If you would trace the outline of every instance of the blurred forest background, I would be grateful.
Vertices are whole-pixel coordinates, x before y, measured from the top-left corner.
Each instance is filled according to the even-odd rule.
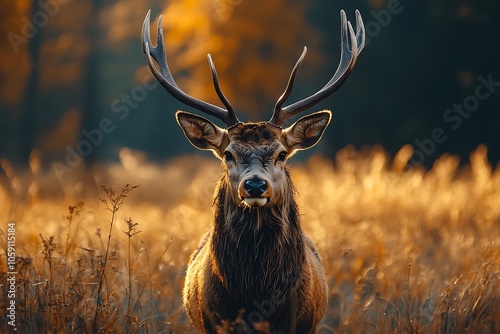
[[[152,9],[152,30],[154,39],[158,16],[162,14],[167,49],[170,65],[179,85],[191,95],[217,104],[205,55],[211,53],[217,67],[223,89],[243,120],[269,120],[275,102],[284,90],[289,74],[304,45],[308,46],[309,52],[299,73],[294,92],[289,101],[293,102],[315,92],[329,80],[339,63],[339,10],[344,8],[350,21],[355,25],[355,8],[361,11],[367,30],[368,44],[349,79],[341,89],[312,110],[332,109],[334,121],[315,151],[329,157],[350,143],[358,148],[380,144],[392,156],[406,144],[413,145],[419,156],[414,156],[414,163],[429,166],[444,152],[459,155],[463,162],[480,143],[487,144],[489,161],[495,165],[500,158],[500,68],[500,2],[496,0],[453,1],[429,0],[302,1],[298,0],[260,1],[236,0],[120,0],[2,0],[0,15],[1,48],[0,77],[0,156],[20,165],[28,164],[30,154],[36,153],[46,167],[57,161],[75,161],[74,153],[87,162],[116,160],[122,147],[143,151],[152,160],[164,161],[172,156],[193,151],[174,119],[176,109],[191,110],[170,97],[151,77],[140,43],[141,26],[148,9]]]

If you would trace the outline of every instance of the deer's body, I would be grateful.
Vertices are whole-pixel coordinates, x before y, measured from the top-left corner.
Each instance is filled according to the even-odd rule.
[[[234,201],[227,170],[219,182],[214,201],[214,220],[211,229],[190,259],[184,291],[184,304],[189,317],[197,329],[206,328],[206,333],[219,333],[221,328],[228,332],[234,331],[244,333],[261,326],[261,332],[280,333],[311,333],[323,316],[327,305],[327,286],[320,258],[313,243],[301,230],[299,211],[294,196],[294,187],[286,169],[283,196],[276,206],[266,206],[255,208],[245,208],[240,205],[241,200]],[[265,141],[251,149],[257,152],[264,150],[272,144]],[[263,168],[265,164],[260,161],[255,163]],[[262,123],[260,127],[272,127]],[[271,134],[275,129],[268,130]]]
[[[288,159],[298,151],[310,148],[319,141],[331,119],[331,111],[322,111],[304,116],[288,127],[282,127],[286,120],[325,98],[338,89],[352,70],[365,42],[365,34],[360,13],[356,12],[357,29],[355,34],[343,11],[341,11],[341,28],[342,49],[340,65],[330,81],[321,90],[309,97],[287,106],[283,106],[291,91],[296,73],[306,53],[306,47],[293,69],[286,90],[276,104],[272,118],[268,122],[244,123],[239,121],[231,105],[220,89],[217,75],[212,59],[208,57],[216,91],[226,109],[196,99],[186,94],[175,83],[166,61],[160,17],[157,47],[150,46],[149,12],[143,25],[143,46],[151,71],[169,93],[182,102],[223,121],[227,128],[220,128],[206,118],[182,111],[177,111],[176,118],[189,141],[197,148],[212,151],[222,162],[223,174],[215,190],[213,223],[210,230],[190,259],[183,294],[184,306],[192,324],[202,333],[267,333],[298,334],[315,333],[318,324],[325,312],[327,304],[327,285],[319,254],[313,242],[303,233],[293,185],[287,165]],[[152,59],[156,61],[160,69],[155,66]]]

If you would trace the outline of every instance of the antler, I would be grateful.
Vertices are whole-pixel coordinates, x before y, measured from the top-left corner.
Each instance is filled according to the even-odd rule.
[[[328,83],[324,87],[314,94],[304,99],[284,107],[283,105],[290,94],[292,90],[296,74],[307,52],[306,46],[292,71],[286,89],[275,105],[273,116],[268,122],[276,126],[281,127],[288,118],[305,110],[316,104],[330,95],[338,89],[345,81],[354,67],[358,56],[365,46],[365,30],[362,18],[360,12],[356,9],[356,35],[354,32],[351,23],[347,21],[345,12],[341,9],[340,13],[341,19],[341,60],[335,73]]]
[[[216,70],[210,54],[207,55],[208,60],[211,71],[215,89],[218,96],[227,109],[222,108],[200,100],[193,97],[187,94],[178,87],[172,75],[167,62],[163,37],[162,22],[162,16],[159,17],[158,23],[157,46],[155,47],[151,46],[150,29],[150,18],[151,10],[149,10],[144,21],[142,31],[142,48],[148,59],[149,68],[155,77],[168,92],[175,98],[181,102],[209,115],[213,116],[223,121],[228,128],[240,123],[236,116],[234,109],[223,93],[220,87]],[[160,69],[159,71],[154,64],[152,58],[156,61]]]

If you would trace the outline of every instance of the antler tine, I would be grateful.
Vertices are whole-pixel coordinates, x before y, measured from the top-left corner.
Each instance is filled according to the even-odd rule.
[[[239,122],[231,105],[222,92],[218,83],[218,80],[213,63],[209,57],[209,62],[212,72],[216,92],[223,103],[228,108],[227,110],[195,98],[187,94],[179,88],[174,79],[168,66],[163,36],[162,23],[162,16],[159,17],[158,26],[157,47],[151,46],[150,29],[150,18],[151,10],[149,10],[144,20],[142,32],[142,48],[148,59],[148,64],[151,71],[155,77],[166,90],[175,98],[181,102],[209,115],[213,116],[223,121],[228,128],[238,124]],[[152,59],[154,59],[159,66],[160,70],[155,66]]]
[[[293,68],[288,82],[285,90],[278,100],[275,106],[273,116],[269,122],[275,125],[282,126],[283,122],[279,125],[278,125],[279,119],[283,104],[288,98],[292,91],[296,74],[298,70],[304,59],[307,52],[307,47],[304,47],[303,51],[301,55]]]
[[[364,48],[365,46],[365,39],[366,37],[364,24],[359,10],[355,10],[356,20],[356,40],[357,42],[358,56]]]
[[[210,54],[207,55],[207,56],[212,75],[214,87],[219,98],[224,105],[227,109],[228,118],[231,122],[231,125],[228,125],[228,127],[233,126],[241,122],[237,119],[237,118],[233,107],[222,91],[220,87],[218,77],[214,63]]]
[[[286,99],[290,94],[291,89],[298,67],[302,61],[305,53],[302,54],[294,68],[290,77],[287,88],[284,93],[280,98],[277,103],[272,117],[269,123],[278,126],[282,126],[285,121],[292,116],[305,110],[316,104],[330,95],[338,89],[346,80],[353,68],[359,54],[365,46],[365,31],[362,19],[358,9],[356,12],[356,20],[357,26],[355,34],[351,24],[347,19],[345,12],[341,9],[340,13],[341,21],[341,59],[337,69],[333,76],[324,87],[314,94],[304,99],[284,107],[282,107]]]

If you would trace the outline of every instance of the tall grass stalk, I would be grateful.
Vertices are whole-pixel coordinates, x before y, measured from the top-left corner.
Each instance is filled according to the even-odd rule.
[[[139,223],[134,223],[130,217],[124,221],[127,223],[128,231],[123,231],[127,236],[128,240],[127,241],[127,251],[128,283],[128,293],[126,321],[126,325],[127,333],[131,331],[132,325],[132,314],[131,310],[132,292],[132,265],[133,265],[131,253],[131,241],[132,237],[136,235],[142,231],[136,229]]]
[[[101,202],[105,205],[106,209],[111,212],[110,226],[108,236],[107,244],[105,250],[105,255],[100,267],[100,272],[98,282],[98,287],[96,297],[96,304],[93,325],[93,333],[98,333],[99,331],[98,318],[102,301],[101,295],[103,284],[106,279],[106,268],[108,261],[109,252],[110,248],[115,215],[123,205],[128,193],[139,186],[131,186],[127,184],[118,195],[113,188],[101,185],[102,190],[106,193],[107,199],[103,198],[99,198]]]

